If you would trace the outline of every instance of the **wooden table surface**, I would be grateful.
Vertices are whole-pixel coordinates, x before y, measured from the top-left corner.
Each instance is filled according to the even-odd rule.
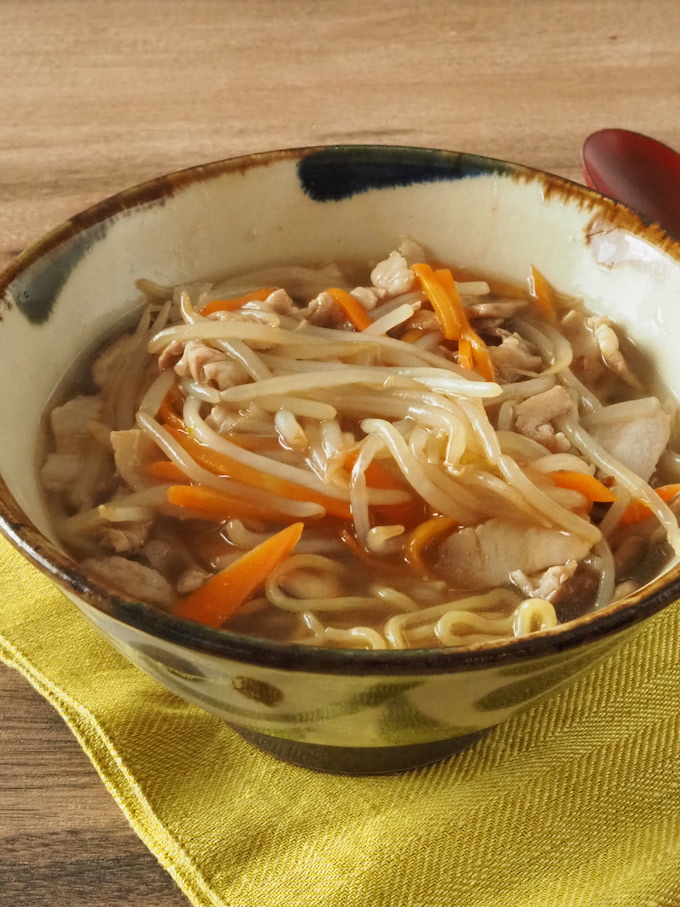
[[[580,180],[580,147],[587,133],[611,124],[647,132],[680,149],[680,2],[674,0],[527,0],[372,0],[0,0],[0,266],[71,214],[112,193],[155,175],[205,161],[267,149],[335,142],[413,144],[462,150],[518,161]],[[0,903],[14,907],[135,905],[173,907],[189,903],[133,833],[60,718],[15,671],[0,666]]]

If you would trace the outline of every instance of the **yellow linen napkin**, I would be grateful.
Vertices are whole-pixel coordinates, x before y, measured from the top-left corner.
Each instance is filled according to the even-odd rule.
[[[650,621],[633,642],[566,691],[499,728],[471,750],[437,765],[396,776],[352,778],[318,774],[280,763],[250,747],[219,720],[183,702],[129,664],[103,641],[71,604],[4,542],[0,542],[0,656],[21,672],[62,714],[135,830],[195,905],[206,907],[591,907],[679,907],[680,891],[680,607],[676,605]]]

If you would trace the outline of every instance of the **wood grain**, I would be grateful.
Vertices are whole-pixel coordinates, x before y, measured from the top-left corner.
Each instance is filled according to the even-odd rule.
[[[339,142],[400,143],[459,149],[519,161],[580,180],[580,147],[587,133],[610,124],[638,129],[680,148],[680,4],[675,0],[658,0],[652,5],[632,0],[411,0],[278,0],[128,0],[0,0],[0,266],[60,221],[109,194],[158,174],[208,160],[272,148]],[[132,832],[58,715],[14,672],[3,667],[0,678],[0,902],[20,906],[186,905],[187,901]]]
[[[58,714],[13,670],[3,667],[0,674],[0,903],[9,907],[53,907],[97,907],[101,905],[143,905],[147,907],[185,907],[187,900],[134,834]]]

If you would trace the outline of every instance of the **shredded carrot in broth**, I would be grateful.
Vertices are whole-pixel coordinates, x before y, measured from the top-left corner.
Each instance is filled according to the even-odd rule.
[[[378,575],[384,572],[387,564],[391,575],[399,576],[400,580],[407,579],[412,573],[410,566],[401,556],[397,555],[386,558],[385,556],[373,554],[363,547],[357,540],[350,528],[345,527],[340,530],[339,537],[352,554]]]
[[[409,526],[422,517],[423,503],[412,495],[409,500],[398,504],[379,504],[371,507],[372,514],[388,520],[392,523],[403,523],[405,526]],[[366,483],[369,488],[409,491],[401,478],[394,476],[376,460],[373,460],[365,470]],[[344,459],[346,468],[351,471],[358,454],[355,450]]]
[[[234,445],[254,452],[282,450],[278,438],[262,435],[232,434],[223,434]],[[162,402],[158,412],[158,417],[162,423],[169,427],[182,431],[187,431],[183,420],[179,412],[184,404],[178,391],[175,406],[171,401],[172,390]]]
[[[459,363],[462,367],[476,371],[487,380],[494,381],[494,369],[487,346],[471,326],[463,305],[451,269],[437,269],[435,272],[429,264],[413,264],[412,269],[418,277],[422,287],[439,320],[446,340],[458,340]]]
[[[466,361],[472,360],[472,369],[476,371],[487,380],[491,381],[495,380],[494,370],[488,348],[482,339],[471,326],[463,305],[452,273],[450,269],[439,269],[435,273],[453,302],[455,307],[460,310],[460,317],[464,327],[461,339],[469,342],[470,347],[469,352],[466,346]]]
[[[459,298],[451,295],[443,285],[439,277],[428,263],[417,263],[411,266],[418,279],[440,322],[444,336],[448,340],[459,340],[468,325],[466,317]]]
[[[223,433],[223,436],[231,443],[243,449],[255,452],[268,452],[281,450],[281,445],[278,439],[274,437],[242,434]]]
[[[286,499],[315,503],[325,508],[328,513],[343,519],[351,519],[351,510],[348,502],[331,497],[272,475],[256,468],[239,462],[225,454],[201,444],[189,437],[186,427],[180,430],[168,426],[168,431],[192,458],[200,465],[217,475],[229,477],[250,486],[270,492]]]
[[[436,537],[455,528],[457,524],[454,520],[441,515],[437,515],[419,524],[410,535],[406,542],[404,550],[406,560],[421,576],[426,576],[431,572],[423,559],[425,549]]]
[[[366,483],[370,487],[383,489],[404,490],[404,484],[396,478],[376,460],[374,458],[365,470]],[[350,452],[346,457],[344,464],[347,469],[351,471],[355,463],[359,452],[355,450]]]
[[[229,312],[236,311],[248,302],[257,301],[263,301],[274,292],[276,288],[263,288],[248,293],[242,296],[236,298],[224,300],[214,300],[208,303],[201,311],[201,315],[205,316],[219,312]]]
[[[266,507],[258,505],[241,497],[236,497],[216,489],[200,485],[188,485],[183,484],[170,487],[167,492],[168,502],[174,505],[185,507],[197,512],[202,512],[210,519],[224,521],[232,518],[266,520],[285,522],[292,522],[293,518]]]
[[[423,330],[416,328],[409,330],[401,336],[400,341],[408,343],[412,343],[423,338],[424,334]]]
[[[474,363],[472,343],[469,337],[465,336],[460,339],[458,347],[458,358],[460,366],[470,371],[474,371]]]
[[[161,460],[146,464],[143,469],[144,473],[151,478],[157,479],[162,482],[173,482],[179,484],[189,484],[190,480],[182,470],[172,462],[168,460]]]
[[[644,501],[638,499],[631,502],[624,512],[620,523],[625,526],[633,525],[646,519],[652,515],[652,511]],[[680,484],[670,484],[653,489],[655,492],[665,503],[670,503],[680,492]]]
[[[558,319],[553,290],[546,279],[536,267],[531,264],[529,284],[531,294],[541,314],[551,325],[556,326],[558,323]]]
[[[455,318],[461,327],[461,336],[465,336],[472,330],[470,324],[467,314],[462,303],[461,297],[450,269],[437,269],[433,273],[440,283],[448,297],[449,302],[454,312]]]
[[[340,288],[333,287],[326,290],[328,292],[354,327],[359,331],[363,331],[372,324],[372,322],[366,311],[359,301],[346,291]]]
[[[474,366],[474,370],[488,381],[495,381],[495,374],[491,357],[487,345],[471,327],[466,333],[465,338],[470,342]]]
[[[292,553],[302,533],[305,524],[298,522],[286,528],[249,551],[206,582],[174,608],[174,614],[210,627],[218,628],[244,604],[253,593],[263,586],[270,573]]]
[[[500,297],[511,299],[526,299],[527,295],[526,289],[518,285],[502,279],[488,276],[481,272],[462,268],[452,267],[450,269],[457,283],[470,282],[479,282],[486,283],[489,287],[490,293]]]
[[[608,487],[591,475],[584,473],[560,470],[547,474],[555,486],[576,491],[582,494],[591,502],[611,503],[617,500],[617,495]]]
[[[339,536],[341,540],[351,552],[368,566],[374,569],[379,569],[384,566],[380,558],[369,553],[366,549],[361,546],[349,528],[345,527],[340,532]]]

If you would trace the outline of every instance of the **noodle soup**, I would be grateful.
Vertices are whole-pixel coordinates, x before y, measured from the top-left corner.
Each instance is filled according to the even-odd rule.
[[[276,268],[209,284],[168,288],[139,280],[146,302],[136,328],[115,338],[92,362],[86,387],[50,414],[50,450],[41,471],[59,535],[86,569],[126,595],[207,625],[301,645],[372,649],[454,647],[542,631],[625,596],[652,578],[680,545],[673,503],[680,460],[669,448],[674,405],[645,389],[623,355],[615,329],[605,317],[590,315],[578,300],[563,298],[531,267],[527,292],[433,263],[417,244],[407,240],[353,287],[336,266]]]

